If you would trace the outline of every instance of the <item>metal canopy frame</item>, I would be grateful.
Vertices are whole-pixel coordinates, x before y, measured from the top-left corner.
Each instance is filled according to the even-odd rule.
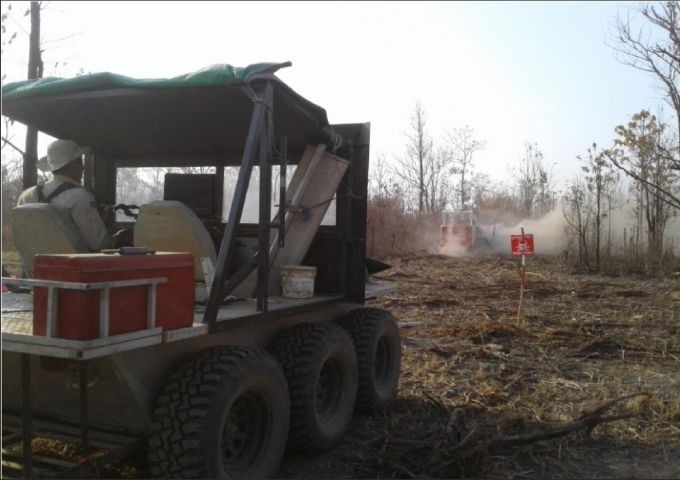
[[[346,302],[363,304],[365,296],[365,270],[366,198],[370,133],[370,124],[333,125],[333,129],[342,140],[342,145],[334,144],[332,149],[341,148],[342,156],[350,160],[350,166],[337,192],[337,220],[332,247],[338,269],[332,271],[339,277],[338,286],[339,294],[325,298],[321,301],[279,310],[268,308],[268,282],[270,270],[270,229],[279,229],[278,240],[280,248],[285,240],[286,186],[286,168],[289,157],[295,159],[297,154],[295,132],[277,139],[279,152],[275,152],[274,110],[277,79],[272,75],[258,75],[249,79],[245,86],[240,87],[254,105],[240,163],[240,169],[227,222],[221,242],[211,290],[204,314],[204,322],[209,334],[222,328],[217,321],[218,312],[225,297],[254,270],[258,270],[256,293],[258,315],[245,318],[237,324],[241,325],[246,321],[270,321],[278,318]],[[258,252],[237,272],[229,274],[235,251],[235,241],[243,210],[252,168],[256,163],[260,166],[259,222],[257,226]],[[23,395],[23,408],[21,412],[24,471],[24,476],[32,477],[30,388],[31,384],[29,363],[30,353],[20,352]],[[127,165],[124,159],[100,157],[94,161],[91,157],[87,165],[93,169],[93,185],[104,199],[115,198],[115,169]],[[92,466],[96,460],[90,458],[90,426],[88,417],[87,378],[87,366],[89,358],[79,358],[79,369],[81,446],[86,460],[81,467],[85,469]],[[280,199],[278,217],[271,221],[271,166],[275,163],[281,166]],[[215,164],[219,176],[227,163],[221,151],[204,157],[206,164]],[[332,134],[321,140],[318,131],[309,136],[298,136],[297,140],[334,142]],[[284,116],[279,120],[285,124],[291,117]],[[291,94],[284,89],[279,97]],[[113,179],[113,183],[106,183],[106,179]],[[235,321],[224,322],[235,326]]]
[[[277,155],[274,150],[274,92],[271,76],[262,75],[254,78],[242,88],[254,104],[229,214],[219,250],[212,284],[203,319],[211,331],[219,330],[217,319],[219,308],[226,296],[234,290],[253,270],[257,269],[257,280],[256,289],[257,311],[266,314],[268,310],[269,275],[271,266],[270,251],[270,230],[274,228],[278,230],[279,247],[283,247],[285,242],[286,184],[286,168],[288,160],[287,137],[280,137]],[[351,164],[337,192],[338,200],[338,214],[336,228],[340,238],[340,284],[343,300],[359,303],[364,303],[365,271],[366,193],[368,178],[368,162],[370,138],[370,126],[366,124],[349,124],[333,126],[343,141],[341,149]],[[260,169],[259,220],[257,227],[258,246],[257,253],[238,270],[230,275],[230,268],[234,257],[237,232],[243,211],[250,178],[256,159]],[[271,221],[271,184],[273,163],[279,164],[281,174],[278,215]]]
[[[273,158],[273,125],[274,91],[271,81],[256,80],[242,88],[254,104],[254,105],[237,180],[227,222],[217,258],[212,285],[204,316],[204,322],[211,327],[215,325],[219,307],[225,297],[257,267],[257,311],[267,312],[268,307],[269,249],[269,228],[280,228],[280,235],[285,232],[283,220],[274,225],[271,221],[271,166]],[[258,249],[256,256],[230,278],[228,274],[234,254],[237,229],[242,215],[251,174],[257,156],[260,170]],[[285,137],[281,142],[283,150],[280,157],[283,172],[286,161],[286,142]],[[278,218],[282,220],[285,207],[284,201],[280,201]],[[285,199],[285,182],[281,191],[281,199]]]

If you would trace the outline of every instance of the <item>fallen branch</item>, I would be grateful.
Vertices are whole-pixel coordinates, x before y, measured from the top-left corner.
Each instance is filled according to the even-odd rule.
[[[597,425],[634,417],[637,413],[633,412],[603,417],[602,415],[613,406],[631,398],[642,396],[652,397],[649,392],[639,392],[619,397],[607,402],[591,412],[584,414],[578,419],[563,427],[533,434],[518,435],[509,437],[503,437],[490,441],[490,448],[497,448],[517,446],[544,440],[549,440],[561,437],[582,429],[585,429],[589,434]]]
[[[491,442],[490,448],[495,448],[512,447],[546,440],[550,440],[564,436],[579,430],[584,429],[589,432],[597,425],[633,417],[637,413],[628,413],[626,414],[617,415],[606,417],[588,418],[580,421],[576,421],[564,427],[534,434],[519,435],[497,439]]]
[[[607,402],[590,412],[586,413],[574,421],[564,426],[536,433],[493,438],[483,441],[479,441],[479,436],[475,428],[457,443],[432,455],[425,471],[429,473],[446,473],[448,468],[469,460],[486,453],[547,440],[563,437],[579,430],[584,430],[589,434],[597,425],[630,418],[636,416],[637,412],[629,412],[615,415],[603,416],[611,407],[627,399],[642,396],[652,396],[647,392],[640,392],[623,396]]]

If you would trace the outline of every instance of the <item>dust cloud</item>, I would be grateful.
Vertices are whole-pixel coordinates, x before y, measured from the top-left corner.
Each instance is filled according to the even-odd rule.
[[[542,217],[537,219],[524,219],[511,226],[507,226],[503,224],[496,224],[492,226],[481,226],[481,230],[490,243],[494,253],[511,255],[510,240],[511,235],[519,235],[524,227],[524,234],[533,234],[536,255],[560,255],[567,247],[566,223],[561,209],[557,208]]]
[[[511,255],[510,235],[519,235],[524,227],[524,234],[533,234],[536,255],[560,255],[567,246],[567,237],[565,233],[566,222],[560,209],[556,209],[538,219],[528,219],[520,220],[510,226],[499,222],[493,225],[480,225],[479,237],[487,240],[488,244],[484,245],[484,240],[478,241],[478,247],[473,249],[467,249],[463,246],[452,244],[437,246],[436,253],[456,257],[469,257],[481,254]]]
[[[477,254],[511,255],[510,235],[520,235],[522,226],[526,234],[533,234],[536,255],[561,255],[571,247],[570,242],[574,242],[573,235],[569,230],[560,205],[543,217],[536,219],[524,219],[511,224],[497,223],[493,225],[480,225],[480,235],[488,240],[491,248],[477,248],[469,251],[462,247],[454,245],[437,248],[437,253],[457,257],[473,256]],[[637,224],[635,212],[631,203],[625,203],[618,208],[613,209],[604,216],[602,223],[602,243],[612,245],[612,254],[623,254],[625,242],[638,241],[644,245],[646,241],[646,226]],[[680,254],[680,212],[676,212],[669,219],[666,226],[664,240],[664,250],[676,255]]]

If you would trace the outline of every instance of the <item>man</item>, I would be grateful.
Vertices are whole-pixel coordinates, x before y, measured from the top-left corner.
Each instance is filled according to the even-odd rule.
[[[79,230],[91,251],[99,251],[103,249],[116,247],[123,243],[121,238],[125,231],[118,232],[115,236],[111,236],[97,210],[93,194],[88,191],[81,185],[84,169],[82,151],[74,140],[56,140],[49,145],[47,151],[47,164],[53,176],[46,182],[25,190],[18,199],[17,206],[29,203],[49,203],[56,207],[65,217],[70,219]]]

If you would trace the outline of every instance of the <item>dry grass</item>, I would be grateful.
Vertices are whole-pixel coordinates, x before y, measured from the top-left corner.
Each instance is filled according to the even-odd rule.
[[[493,478],[556,478],[597,477],[680,478],[680,282],[572,275],[555,260],[537,258],[529,261],[522,326],[516,325],[515,316],[519,293],[518,261],[495,257],[459,259],[429,255],[393,260],[394,268],[378,276],[399,283],[399,291],[373,304],[391,310],[400,323],[404,346],[403,371],[398,402],[379,417],[356,417],[346,441],[337,449],[319,458],[290,457],[283,463],[281,476],[291,478],[330,477],[343,478],[476,477]],[[557,439],[511,447],[496,440],[542,432],[563,426],[615,398],[644,390],[652,395],[635,397],[613,407],[611,414],[636,414],[630,418],[599,425],[590,434],[584,431]]]
[[[371,304],[392,311],[399,322],[403,340],[403,369],[398,400],[382,414],[355,417],[343,442],[332,451],[314,458],[290,455],[285,458],[278,475],[282,478],[538,478],[680,478],[680,280],[643,280],[621,277],[573,276],[555,259],[534,258],[529,262],[522,325],[516,325],[515,316],[519,293],[518,261],[498,257],[460,258],[426,255],[392,260],[393,268],[377,276],[398,283],[400,290]],[[513,446],[499,440],[545,432],[568,424],[608,401],[637,392],[650,392],[613,405],[610,415],[633,413],[633,417],[598,425],[590,433],[584,429],[564,437]],[[104,477],[132,478],[149,476],[142,458],[103,472]]]

